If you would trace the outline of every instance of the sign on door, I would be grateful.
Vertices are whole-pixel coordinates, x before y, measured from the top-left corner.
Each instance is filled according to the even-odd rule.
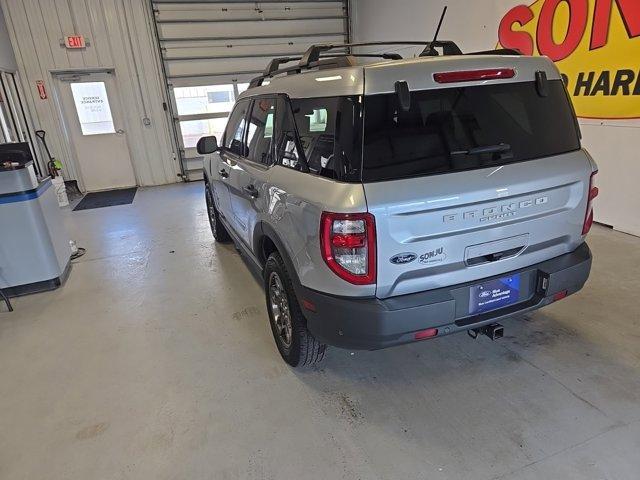
[[[75,106],[83,135],[94,135],[115,133],[114,123],[104,82],[78,82],[70,84]]]

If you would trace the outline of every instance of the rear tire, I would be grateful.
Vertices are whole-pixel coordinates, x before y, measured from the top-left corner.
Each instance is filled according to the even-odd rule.
[[[285,362],[294,367],[316,364],[324,358],[326,345],[318,341],[307,329],[306,322],[296,297],[292,282],[282,258],[278,252],[274,252],[269,257],[264,268],[264,281],[267,306],[272,332],[278,349]]]
[[[222,223],[218,212],[216,208],[211,188],[209,184],[205,182],[205,197],[207,208],[207,213],[212,233],[215,240],[220,243],[227,243],[231,241],[231,238],[226,228]]]

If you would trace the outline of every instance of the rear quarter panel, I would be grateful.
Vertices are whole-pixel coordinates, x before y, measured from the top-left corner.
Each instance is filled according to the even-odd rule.
[[[295,268],[302,286],[326,293],[341,296],[374,296],[376,285],[366,286],[353,285],[339,278],[328,268],[321,255],[319,235],[321,215],[323,211],[348,213],[367,212],[366,201],[362,184],[336,182],[326,178],[304,173],[281,166],[275,166],[270,169],[269,178],[264,186],[266,202],[262,220],[271,226],[279,235]]]

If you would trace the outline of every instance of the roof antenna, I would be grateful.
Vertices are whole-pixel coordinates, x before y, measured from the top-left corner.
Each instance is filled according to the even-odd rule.
[[[428,44],[427,48],[422,52],[420,56],[439,56],[439,54],[433,45],[436,45],[438,36],[446,14],[448,7],[449,6],[445,6],[442,13],[432,42]]]

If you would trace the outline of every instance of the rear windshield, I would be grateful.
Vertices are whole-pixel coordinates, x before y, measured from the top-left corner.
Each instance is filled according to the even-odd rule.
[[[562,81],[548,81],[548,96],[539,96],[535,82],[511,83],[411,92],[411,106],[408,112],[400,108],[396,93],[366,96],[364,100],[364,127],[362,180],[367,182],[446,173],[501,165],[574,151],[581,148],[574,116]]]

